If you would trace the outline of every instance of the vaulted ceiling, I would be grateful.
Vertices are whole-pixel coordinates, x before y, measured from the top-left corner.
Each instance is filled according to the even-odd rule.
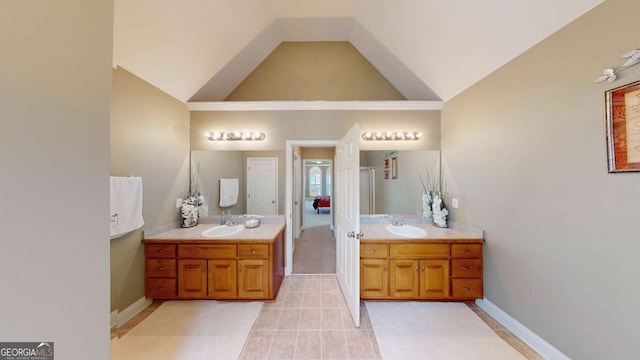
[[[283,41],[348,41],[363,55],[409,100],[448,100],[597,5],[604,0],[486,0],[208,0],[114,0],[114,48],[113,65],[122,67],[181,101],[188,102],[197,92],[198,100],[221,101]]]

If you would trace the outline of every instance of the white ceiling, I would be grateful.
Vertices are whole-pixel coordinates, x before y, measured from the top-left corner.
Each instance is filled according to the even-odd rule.
[[[604,0],[456,0],[163,0],[114,0],[114,54],[113,65],[122,67],[185,103],[198,92],[197,100],[222,101],[281,41],[350,41],[408,100],[448,100],[597,5]]]

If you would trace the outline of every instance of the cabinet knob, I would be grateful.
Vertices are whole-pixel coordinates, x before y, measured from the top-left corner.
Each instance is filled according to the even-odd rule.
[[[460,268],[462,269],[461,270],[465,271],[469,271],[471,269],[469,267],[465,266]]]
[[[369,249],[368,252],[370,253],[374,253],[377,251],[374,249]]]
[[[254,249],[250,250],[251,255],[252,254],[255,254],[256,252],[256,250],[252,250]]]
[[[463,287],[464,290],[470,291],[471,289],[471,287]]]
[[[162,248],[161,248],[156,251],[159,253],[164,253],[166,250]]]
[[[167,288],[163,287],[159,287],[158,289],[159,291],[163,291]]]
[[[160,271],[164,271],[168,268],[164,267],[158,267],[157,270]]]

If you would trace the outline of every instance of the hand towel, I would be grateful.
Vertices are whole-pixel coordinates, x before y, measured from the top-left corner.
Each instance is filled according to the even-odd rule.
[[[141,227],[145,224],[142,216],[142,181],[141,177],[110,177],[110,238],[112,239],[123,236]]]
[[[228,207],[232,206],[236,204],[238,200],[239,182],[237,178],[230,179],[220,179],[220,196],[219,207]]]

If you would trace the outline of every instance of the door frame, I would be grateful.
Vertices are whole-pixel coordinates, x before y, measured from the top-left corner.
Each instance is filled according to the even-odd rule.
[[[285,231],[285,276],[292,275],[293,251],[293,209],[293,149],[295,146],[306,147],[336,147],[338,143],[338,140],[287,140],[286,143],[285,164],[286,181],[285,194],[285,222],[286,226]]]

